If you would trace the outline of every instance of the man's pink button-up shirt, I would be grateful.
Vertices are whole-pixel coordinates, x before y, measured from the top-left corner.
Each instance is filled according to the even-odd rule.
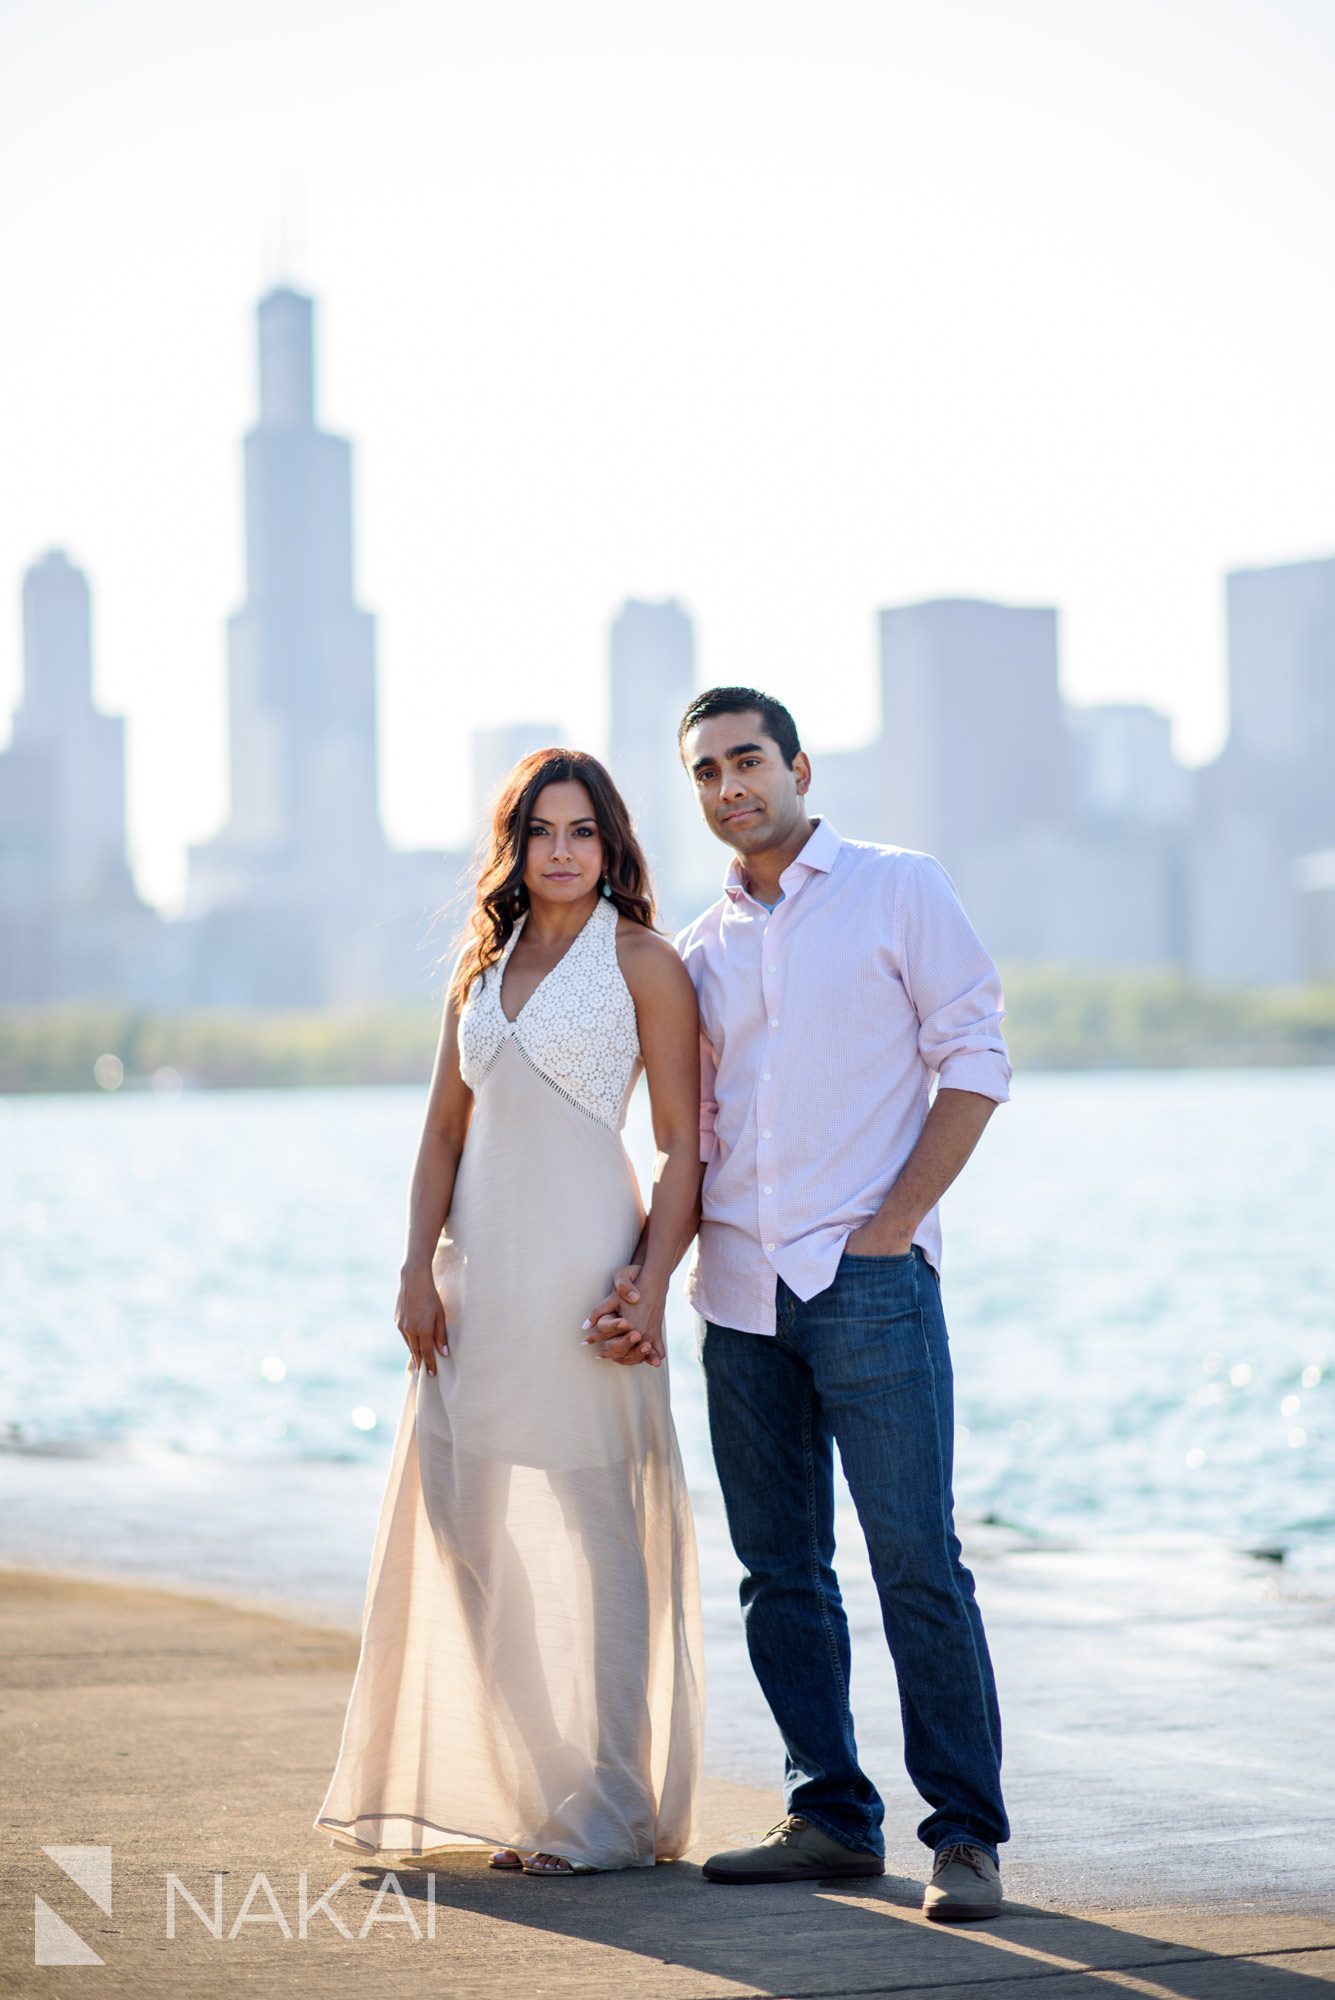
[[[920,1136],[933,1083],[1007,1101],[1012,1072],[1002,1032],[1003,998],[998,972],[967,919],[946,870],[928,854],[844,839],[822,818],[780,880],[783,896],[772,911],[751,896],[741,862],[733,857],[722,898],[674,940],[695,986],[702,1022],[701,1158],[705,1161],[701,1229],[686,1291],[699,1314],[717,1325],[773,1335],[776,1274],[804,1301],[832,1283],[849,1233],[876,1212]],[[939,1270],[942,1233],[935,1207],[922,1219],[914,1239]]]

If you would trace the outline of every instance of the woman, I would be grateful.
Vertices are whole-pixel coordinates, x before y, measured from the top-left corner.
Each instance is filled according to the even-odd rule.
[[[642,1866],[680,1855],[692,1840],[701,1761],[703,1666],[694,1529],[668,1397],[661,1328],[669,1276],[691,1235],[698,1184],[698,1019],[692,985],[669,942],[655,933],[647,871],[624,804],[603,766],[585,753],[548,749],[520,761],[500,793],[462,951],[451,978],[411,1194],[408,1244],[395,1320],[409,1349],[408,1382],[370,1567],[359,1661],[334,1774],[315,1825],[358,1853],[415,1856],[470,1840],[499,1844],[491,1864],[543,1875]],[[607,1357],[583,1339],[584,1316],[634,1250],[646,1217],[620,1130],[641,1067],[647,1075],[658,1157],[631,1333]]]

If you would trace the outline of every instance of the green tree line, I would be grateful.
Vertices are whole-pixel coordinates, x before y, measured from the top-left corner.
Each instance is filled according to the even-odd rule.
[[[176,1012],[107,1005],[0,1007],[0,1092],[62,1091],[183,1084],[216,1087],[424,1083],[429,1077],[440,1022],[437,1005],[381,1006],[318,1010],[202,1009]],[[1007,1036],[1016,1070],[1219,1066],[1335,1063],[1335,986],[1236,990],[1206,987],[1169,974],[1114,974],[1019,966],[1006,972]]]

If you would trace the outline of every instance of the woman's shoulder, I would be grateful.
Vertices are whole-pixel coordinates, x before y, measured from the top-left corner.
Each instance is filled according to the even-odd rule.
[[[684,987],[694,993],[690,978],[671,940],[665,936],[623,916],[618,921],[615,938],[618,961],[627,983],[636,999],[655,993],[676,994]]]
[[[676,959],[676,952],[667,937],[630,917],[618,914],[615,934],[618,955],[624,959],[633,957],[655,962],[665,958]]]

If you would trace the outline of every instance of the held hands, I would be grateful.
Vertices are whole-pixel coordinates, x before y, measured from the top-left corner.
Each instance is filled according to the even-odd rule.
[[[409,1350],[415,1372],[424,1364],[429,1375],[436,1375],[436,1353],[448,1355],[448,1339],[445,1313],[430,1266],[404,1266],[395,1314],[395,1322]]]
[[[584,1345],[601,1350],[600,1357],[628,1365],[644,1362],[655,1367],[661,1366],[665,1351],[662,1330],[663,1303],[643,1299],[636,1283],[642,1267],[631,1263],[614,1272],[612,1290],[592,1310],[583,1325]]]

